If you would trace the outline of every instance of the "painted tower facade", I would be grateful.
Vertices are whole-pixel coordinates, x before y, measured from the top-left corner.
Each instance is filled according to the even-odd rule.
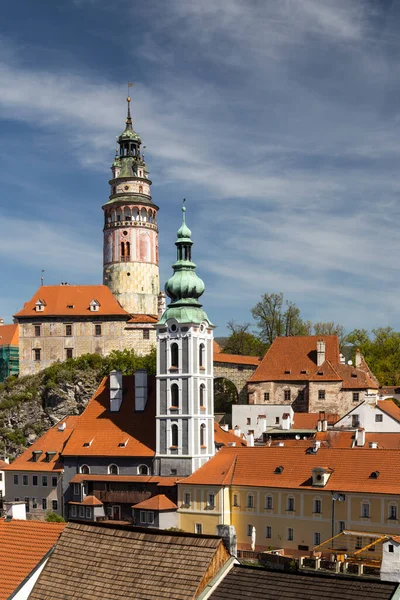
[[[104,212],[103,283],[108,286],[123,308],[131,314],[141,314],[158,315],[158,306],[159,284],[157,207],[152,201],[150,189],[151,183],[141,148],[141,137],[134,131],[130,110],[130,98],[127,97],[128,109],[125,129],[119,137],[115,159],[111,168],[112,178],[109,183],[111,188],[109,200],[103,207]]]
[[[166,283],[165,290],[171,301],[169,305],[156,326],[157,332],[157,409],[156,413],[157,441],[155,471],[158,475],[167,476],[171,475],[188,476],[208,460],[214,453],[214,409],[213,386],[213,326],[198,300],[206,287],[195,271],[196,266],[191,259],[192,246],[191,233],[185,222],[185,207],[183,207],[183,220],[177,236],[177,260],[173,266],[174,274]]]

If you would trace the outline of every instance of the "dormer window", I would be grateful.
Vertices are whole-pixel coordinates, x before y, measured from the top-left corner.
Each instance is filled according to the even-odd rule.
[[[89,307],[90,311],[93,312],[97,312],[99,311],[100,303],[95,299],[93,299],[90,304]]]
[[[307,371],[304,369],[303,369],[299,372],[302,374],[307,374]]]
[[[92,443],[93,440],[89,440],[91,441],[87,441],[83,443],[83,447],[90,447]]]
[[[43,312],[46,305],[47,304],[43,301],[45,300],[38,299],[36,303],[35,304],[35,311],[38,312]]]
[[[66,308],[69,309],[73,309],[74,307],[74,305],[67,305]]]
[[[284,373],[286,374],[290,374],[291,372],[291,370],[289,369],[285,369]]]
[[[315,486],[320,487],[324,487],[328,481],[330,476],[331,476],[332,470],[326,467],[316,467],[312,469],[312,485]]]
[[[380,473],[379,471],[374,471],[370,474],[369,478],[372,479],[377,479],[379,477]]]
[[[282,474],[282,473],[284,469],[284,467],[283,466],[279,466],[275,468],[274,473],[277,474]]]

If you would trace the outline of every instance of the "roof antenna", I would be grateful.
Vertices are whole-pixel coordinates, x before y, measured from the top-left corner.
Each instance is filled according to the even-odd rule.
[[[41,279],[41,286],[45,285],[44,284],[44,275],[42,275],[46,272],[45,271],[43,268],[41,271],[42,274]]]

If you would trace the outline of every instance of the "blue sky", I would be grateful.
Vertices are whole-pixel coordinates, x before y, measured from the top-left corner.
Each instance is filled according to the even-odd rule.
[[[1,270],[0,313],[7,321],[35,292],[44,268],[46,283],[102,283],[102,205],[108,198],[108,182],[116,137],[124,127],[126,82],[136,82],[132,92],[134,125],[144,141],[155,203],[159,205],[161,282],[170,276],[182,197],[188,198],[188,222],[193,232],[195,261],[206,284],[204,307],[222,335],[228,320],[251,321],[250,309],[264,292],[281,292],[300,307],[303,317],[315,321],[337,321],[349,329],[390,325],[400,330],[399,292],[400,142],[400,2],[370,0],[180,0],[133,2],[94,0],[25,0],[7,4],[0,19],[0,260]]]

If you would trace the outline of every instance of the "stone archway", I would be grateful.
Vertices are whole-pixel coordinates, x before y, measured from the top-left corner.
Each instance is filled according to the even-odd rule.
[[[259,361],[257,357],[242,357],[239,355],[225,355],[222,353],[214,354],[214,380],[221,379],[225,379],[231,382],[235,387],[238,393],[238,404],[248,404],[247,383],[259,364]],[[248,360],[250,358],[254,364],[248,364]],[[247,359],[246,363],[243,359]]]

